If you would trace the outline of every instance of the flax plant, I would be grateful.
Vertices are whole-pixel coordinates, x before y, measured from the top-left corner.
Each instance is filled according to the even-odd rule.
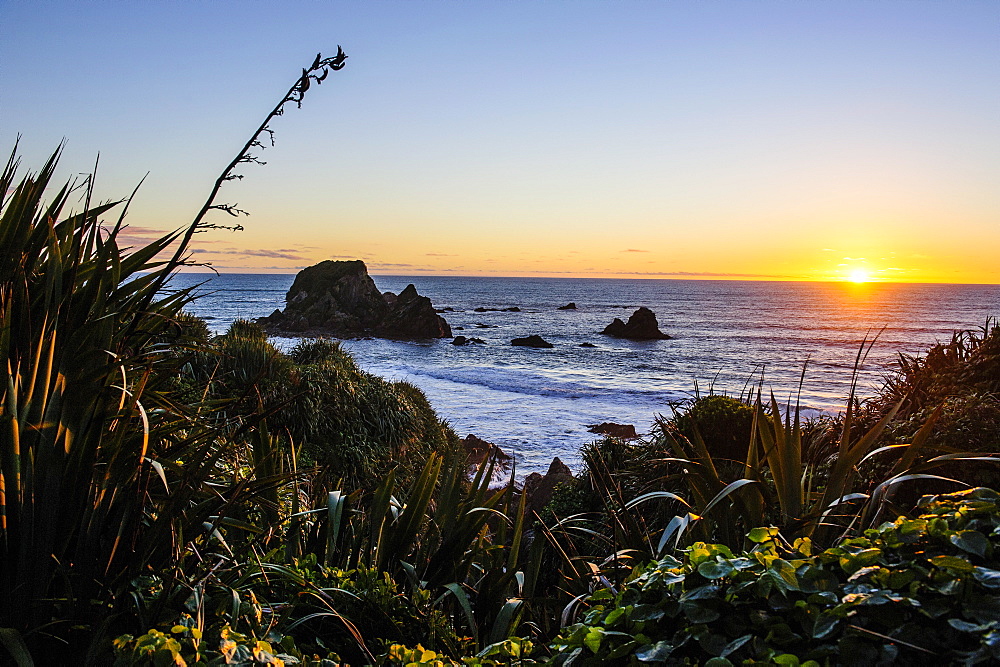
[[[225,435],[199,405],[177,400],[174,382],[185,359],[170,346],[189,344],[178,340],[183,307],[192,299],[188,290],[164,291],[173,272],[186,263],[193,234],[218,226],[204,219],[212,209],[238,215],[238,208],[214,200],[239,164],[259,162],[251,153],[273,134],[268,125],[289,104],[300,104],[308,88],[345,64],[340,50],[334,59],[315,58],[221,176],[193,223],[130,252],[118,244],[128,202],[92,203],[93,175],[78,188],[68,183],[46,198],[59,157],[58,149],[37,172],[20,176],[16,145],[0,176],[0,430],[0,587],[0,641],[20,664],[79,664],[100,661],[109,631],[129,602],[128,593],[139,574],[157,574],[167,587],[198,542],[215,533],[233,507],[248,502],[276,481],[226,476],[219,466],[220,451],[228,446]],[[75,194],[83,194],[81,211],[69,212]],[[116,221],[104,225],[102,217],[118,212]]]

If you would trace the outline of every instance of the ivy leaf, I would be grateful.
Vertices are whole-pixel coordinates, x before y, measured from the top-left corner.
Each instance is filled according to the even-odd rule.
[[[790,667],[800,667],[800,662],[797,656],[785,653],[787,654],[781,654],[772,658],[773,662],[779,665],[782,665]]]
[[[617,607],[610,612],[608,614],[604,620],[604,624],[609,627],[613,626],[625,613],[625,608],[621,607]]]
[[[971,572],[975,569],[973,565],[966,560],[958,557],[945,555],[939,555],[930,559],[931,564],[937,567],[963,572]]]
[[[978,531],[968,530],[964,530],[949,536],[950,542],[961,549],[965,551],[981,557],[986,557],[986,552],[990,545],[987,537]]]
[[[965,621],[960,619],[952,618],[948,620],[949,625],[957,631],[969,633],[979,632],[984,629],[983,626]]]
[[[596,655],[599,651],[604,635],[604,630],[599,627],[591,627],[588,631],[583,640],[584,645],[588,648]]]
[[[665,641],[660,641],[655,644],[650,644],[641,648],[635,653],[635,657],[642,662],[664,662],[670,654],[673,649],[672,645]]]
[[[722,657],[713,657],[704,663],[706,667],[733,667],[733,663],[726,658]]]
[[[767,528],[763,527],[759,527],[751,530],[748,534],[748,539],[755,543],[761,543],[772,540],[778,535],[779,529],[775,527],[771,527]]]
[[[812,637],[816,639],[823,639],[830,635],[832,631],[836,628],[840,620],[838,617],[828,613],[822,613],[817,619],[813,630]]]
[[[685,602],[681,604],[685,615],[690,622],[696,624],[713,622],[721,617],[721,613],[717,610],[694,600],[693,602]]]
[[[719,579],[727,576],[735,571],[734,566],[727,561],[719,562],[703,562],[697,568],[700,575],[708,579]]]
[[[747,634],[728,643],[721,651],[720,656],[724,658],[736,651],[753,638],[753,634]]]
[[[1000,571],[982,567],[976,567],[973,573],[973,577],[985,587],[995,589],[1000,587]]]

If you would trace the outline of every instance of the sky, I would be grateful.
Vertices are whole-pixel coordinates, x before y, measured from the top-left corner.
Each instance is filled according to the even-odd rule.
[[[60,179],[77,178],[97,168],[97,194],[106,200],[126,197],[143,181],[129,209],[127,242],[138,244],[191,222],[216,178],[317,52],[333,56],[340,44],[348,55],[347,65],[272,124],[276,144],[218,197],[248,211],[242,231],[199,234],[193,257],[221,271],[291,273],[325,259],[363,259],[375,275],[490,275],[1000,283],[1000,3],[993,0],[818,0],[371,2],[156,2],[0,0],[0,148],[10,152],[19,134],[23,167],[34,170],[64,140]]]

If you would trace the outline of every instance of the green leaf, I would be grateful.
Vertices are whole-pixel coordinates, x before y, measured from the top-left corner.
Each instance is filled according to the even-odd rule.
[[[749,540],[755,543],[763,543],[775,539],[779,533],[779,529],[775,527],[759,527],[751,530],[747,536]]]
[[[969,530],[964,530],[949,536],[950,542],[961,549],[972,554],[985,558],[990,545],[989,541],[986,536],[977,531]]]
[[[643,647],[636,651],[635,656],[639,661],[646,662],[664,662],[669,656],[673,649],[672,645],[665,641],[660,641],[655,644],[650,644]]]
[[[754,636],[751,634],[747,634],[728,643],[723,649],[720,654],[720,657],[724,658],[736,651],[751,640]]]
[[[720,618],[721,614],[717,609],[707,606],[701,601],[682,602],[682,608],[686,617],[693,624],[710,623]]]
[[[715,562],[706,562],[701,563],[697,568],[700,575],[708,579],[719,579],[732,574],[735,570],[734,566],[727,561]]]
[[[0,628],[0,640],[19,667],[33,667],[34,663],[20,633],[15,628]]]
[[[824,639],[830,635],[840,622],[840,618],[829,613],[822,613],[816,620],[813,630],[812,637],[815,639]]]
[[[778,585],[783,587],[787,590],[799,590],[799,584],[795,569],[791,564],[784,560],[779,558],[774,560],[771,566],[768,570]]]
[[[604,620],[604,625],[608,627],[612,627],[625,613],[625,608],[621,607],[617,607],[608,613]]]
[[[936,567],[953,570],[961,572],[973,572],[975,568],[973,565],[963,558],[945,555],[938,555],[929,560]]]
[[[792,654],[781,654],[772,658],[772,659],[775,664],[782,665],[786,665],[790,667],[799,667],[800,663],[798,657]]]
[[[976,567],[973,573],[973,577],[985,587],[993,589],[1000,588],[1000,571],[986,568],[984,567]]]
[[[597,627],[591,627],[585,636],[583,641],[584,645],[596,655],[599,651],[604,636],[604,632],[603,628]]]
[[[961,632],[970,633],[980,632],[984,629],[983,626],[965,621],[960,619],[952,618],[947,620],[951,627]]]
[[[733,667],[733,663],[726,658],[722,657],[713,657],[708,660],[704,663],[706,667]]]

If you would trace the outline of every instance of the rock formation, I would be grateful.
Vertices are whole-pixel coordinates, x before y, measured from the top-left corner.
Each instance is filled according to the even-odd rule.
[[[576,310],[577,308],[575,302],[571,302],[563,306],[558,307],[557,309],[560,310]]]
[[[610,436],[610,437],[624,439],[635,439],[639,437],[633,424],[620,424],[608,422],[598,424],[588,425],[588,431],[592,433]]]
[[[603,330],[602,334],[618,338],[633,340],[653,340],[670,339],[669,335],[662,333],[659,329],[655,315],[649,308],[641,307],[632,314],[627,323],[617,318]]]
[[[473,434],[469,434],[461,442],[466,452],[467,458],[467,463],[470,467],[474,467],[478,466],[490,456],[495,457],[495,462],[502,468],[509,468],[512,461],[512,457],[494,444],[477,437]]]
[[[531,336],[520,338],[516,338],[510,341],[512,346],[520,346],[538,348],[554,348],[553,344],[546,341],[538,335],[531,335]]]
[[[526,496],[526,504],[529,509],[540,513],[551,498],[554,489],[558,484],[573,481],[572,471],[556,456],[545,475],[538,473],[532,473],[525,478],[523,492]]]
[[[359,336],[369,334],[380,337],[405,339],[451,337],[451,330],[447,322],[435,312],[429,298],[420,296],[412,284],[397,295],[390,292],[380,293],[369,275],[363,261],[336,261],[328,260],[300,271],[286,295],[286,307],[258,320],[269,333],[309,335],[329,335],[343,337]]]
[[[463,335],[458,335],[453,339],[452,344],[458,346],[462,346],[472,344],[485,344],[485,341],[482,339],[474,337],[467,337]]]
[[[386,338],[403,338],[407,339],[451,337],[452,333],[447,321],[436,313],[429,298],[418,294],[414,285],[410,284],[395,298],[394,303],[383,316],[374,329],[375,336]]]

